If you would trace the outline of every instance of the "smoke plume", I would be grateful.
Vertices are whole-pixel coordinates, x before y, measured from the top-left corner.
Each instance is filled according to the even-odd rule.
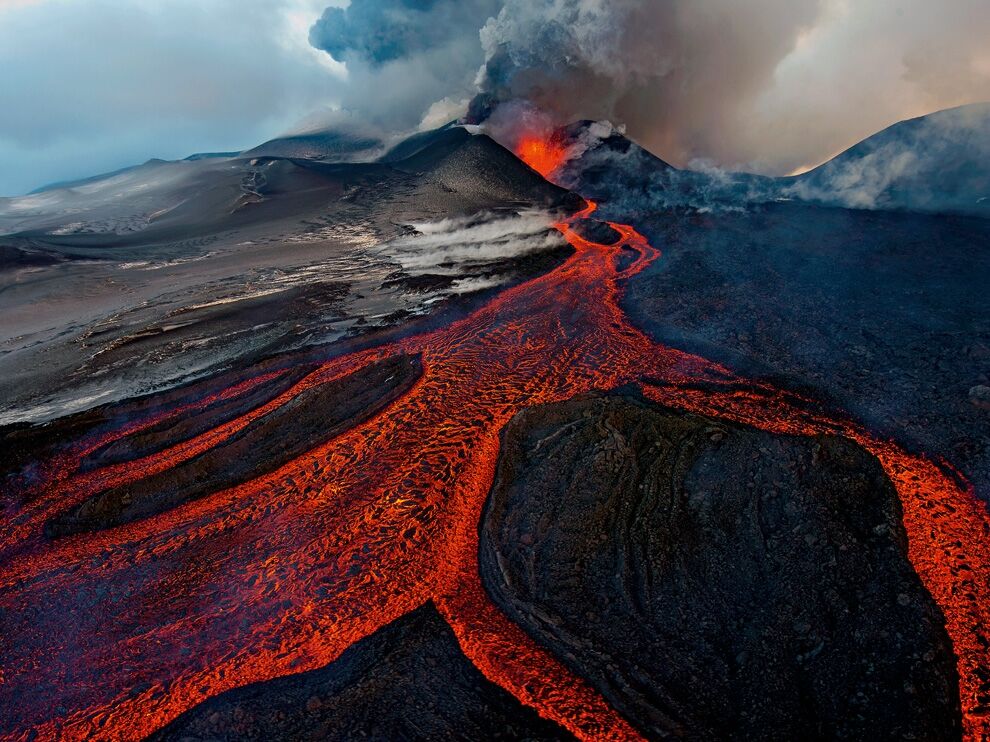
[[[486,19],[499,12],[501,0],[355,0],[346,8],[328,7],[310,30],[310,43],[348,66],[349,83],[341,94],[340,105],[368,123],[394,131],[407,131],[421,123],[426,127],[442,124],[460,115],[473,89],[473,80],[484,59],[478,33]]]
[[[983,0],[956,0],[951,4],[912,0],[877,0],[866,4],[841,0],[513,0],[356,0],[345,10],[329,9],[312,33],[312,42],[347,63],[355,85],[344,105],[372,110],[382,121],[391,116],[405,125],[463,112],[469,99],[475,120],[494,115],[494,131],[511,136],[510,117],[527,115],[529,125],[544,127],[584,118],[607,119],[626,128],[629,135],[676,166],[689,166],[700,160],[720,166],[781,175],[817,164],[859,140],[899,120],[964,103],[990,99],[990,5]]]

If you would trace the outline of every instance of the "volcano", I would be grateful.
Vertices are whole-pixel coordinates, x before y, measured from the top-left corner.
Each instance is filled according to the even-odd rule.
[[[858,144],[818,167],[795,178],[787,190],[803,200],[834,205],[943,213],[947,212],[990,216],[990,169],[986,164],[990,155],[990,102],[957,107],[898,123]]]
[[[795,199],[792,181],[678,170],[603,123],[579,122],[552,134],[523,134],[514,153],[485,135],[453,124],[394,144],[338,139],[269,142],[252,151],[141,166],[0,203],[5,307],[1,467],[6,528],[0,540],[0,736],[11,739],[669,738],[980,739],[990,734],[990,515],[990,417],[982,402],[990,350],[990,314],[985,307],[987,220],[946,200],[844,203],[843,197]],[[986,163],[957,160],[959,172],[978,172]]]

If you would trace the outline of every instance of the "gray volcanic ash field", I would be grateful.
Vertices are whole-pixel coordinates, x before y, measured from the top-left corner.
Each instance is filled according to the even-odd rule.
[[[509,174],[500,160],[513,157],[486,138],[473,138],[462,129],[449,129],[385,158],[389,163],[354,164],[266,158],[215,157],[176,162],[153,162],[109,177],[0,202],[0,229],[15,233],[0,239],[4,258],[0,281],[5,310],[0,321],[0,423],[46,420],[77,410],[165,388],[277,353],[321,345],[438,311],[554,266],[569,252],[547,212],[567,195],[524,168]]]

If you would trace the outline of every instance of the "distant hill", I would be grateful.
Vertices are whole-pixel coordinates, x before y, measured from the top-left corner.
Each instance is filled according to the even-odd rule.
[[[415,175],[437,185],[446,192],[469,196],[479,204],[516,201],[537,203],[549,206],[569,203],[575,206],[581,202],[562,189],[552,185],[534,171],[525,165],[511,152],[487,136],[472,134],[462,127],[446,127],[419,135],[396,147],[392,152],[403,159],[389,161],[389,166],[399,171]]]
[[[549,185],[496,142],[452,124],[416,134],[388,147],[381,139],[340,131],[320,131],[274,139],[241,153],[200,153],[176,162],[157,159],[110,173],[46,186],[24,197],[0,198],[0,234],[130,234],[169,224],[181,224],[195,232],[253,204],[312,185],[316,165],[355,164],[416,176],[457,197],[464,207],[517,199],[542,202],[560,200],[560,194],[543,191]],[[716,169],[681,170],[646,150],[608,122],[578,121],[557,130],[553,136],[573,153],[571,159],[553,176],[556,183],[602,203],[603,208],[630,218],[671,209],[706,211],[744,208],[753,204],[783,200],[800,201],[833,207],[990,215],[990,103],[965,106],[898,123],[874,135],[806,174],[783,179]]]
[[[242,153],[245,157],[278,157],[331,161],[367,160],[373,157],[384,145],[378,138],[360,136],[339,131],[327,130],[275,138]]]
[[[106,180],[142,169],[150,168],[165,162],[155,157],[142,164],[127,166],[116,170],[80,178],[49,183],[39,187],[29,192],[28,196],[36,195],[56,190],[72,189]]]
[[[699,171],[676,168],[626,136],[623,131],[609,123],[584,120],[563,127],[554,134],[575,153],[554,177],[561,185],[601,202],[606,209],[633,216],[668,209],[713,210],[766,199],[772,190],[772,179],[761,176],[717,170]]]
[[[463,128],[449,125],[402,140],[382,158],[377,140],[356,141],[343,134],[336,140],[342,148],[370,147],[363,155],[353,148],[353,161],[339,162],[337,158],[262,154],[267,151],[297,152],[298,138],[275,140],[237,156],[204,154],[177,161],[154,160],[115,172],[51,186],[27,196],[0,199],[0,234],[18,234],[64,245],[95,244],[105,247],[192,238],[253,222],[276,221],[305,214],[316,220],[352,191],[374,181],[383,192],[408,191],[410,202],[449,212],[470,212],[520,202],[548,205],[573,204],[566,191],[545,181],[508,151],[485,135],[473,135]],[[325,133],[324,144],[334,140]]]
[[[635,187],[643,178],[658,173],[677,169],[624,135],[623,131],[604,121],[581,120],[561,128],[554,133],[555,138],[573,151],[574,155],[564,166],[559,176],[570,187],[592,195],[595,190],[602,187],[613,189],[623,185]]]
[[[239,153],[235,151],[229,151],[227,152],[207,152],[195,153],[184,158],[187,161],[195,161],[207,159],[223,159],[236,157]]]
[[[946,110],[898,123],[868,138],[815,169],[799,176],[775,178],[711,168],[690,170],[676,168],[626,137],[622,131],[605,122],[579,121],[557,131],[556,136],[574,149],[575,155],[555,176],[562,185],[632,215],[673,208],[684,208],[706,211],[781,200],[797,200],[833,207],[990,215],[990,103],[981,103]]]
[[[990,215],[990,103],[981,103],[945,110],[896,124],[868,138],[815,169],[799,176],[781,180],[782,193],[797,199],[823,204],[856,208],[900,209],[935,212],[954,212]]]
[[[380,162],[388,163],[397,162],[413,156],[422,151],[434,143],[443,139],[451,129],[458,128],[455,121],[453,121],[436,129],[429,130],[416,133],[402,140],[393,146],[379,158]]]

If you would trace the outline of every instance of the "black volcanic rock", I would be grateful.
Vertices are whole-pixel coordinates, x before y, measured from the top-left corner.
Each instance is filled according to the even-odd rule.
[[[635,225],[657,246],[664,246],[663,256],[628,282],[622,306],[632,321],[660,342],[723,363],[748,376],[772,377],[781,385],[807,392],[909,448],[951,461],[974,486],[979,497],[990,502],[990,410],[972,404],[969,393],[975,385],[990,385],[990,306],[986,299],[990,276],[990,240],[990,220],[975,217],[831,208],[784,202],[752,210],[672,218],[660,213]]]
[[[674,167],[627,137],[609,123],[582,120],[555,131],[554,135],[573,155],[555,175],[558,183],[602,204],[604,212],[619,220],[665,210],[706,210],[732,208],[754,201],[764,201],[776,197],[773,179],[747,173],[732,173],[714,170],[704,172]]]
[[[700,739],[951,739],[960,737],[958,686],[952,647],[939,612],[909,564],[898,498],[877,461],[852,442],[836,437],[787,437],[668,410],[633,397],[616,395],[582,397],[521,412],[504,430],[502,455],[481,527],[480,562],[484,584],[498,605],[533,637],[603,692],[613,705],[649,737]]]
[[[622,235],[605,222],[593,219],[585,219],[574,224],[572,228],[578,235],[584,239],[601,244],[611,245],[617,242]]]
[[[486,135],[469,133],[464,127],[442,128],[420,148],[412,147],[413,155],[389,163],[397,170],[419,176],[427,181],[424,185],[439,186],[442,190],[474,200],[481,204],[504,202],[526,202],[552,207],[575,209],[583,207],[583,200],[564,189],[550,183],[525,165],[512,153]]]
[[[135,419],[199,401],[207,394],[215,394],[254,375],[285,368],[280,359],[267,359],[249,367],[184,384],[156,394],[136,396],[128,400],[96,407],[40,424],[17,423],[0,427],[0,502],[6,503],[21,500],[24,484],[35,480],[37,463],[65,454],[81,438],[110,430]],[[135,458],[181,441],[226,419],[228,414],[238,414],[238,405],[249,399],[259,405],[279,394],[282,380],[276,379],[243,396],[209,406],[200,413],[190,413],[181,420],[157,425],[97,449],[83,459],[82,469]],[[287,373],[289,377],[308,368],[300,361],[300,368]]]
[[[194,410],[177,418],[171,418],[100,446],[83,457],[80,463],[80,470],[85,471],[142,458],[192,438],[263,405],[289,389],[302,378],[316,369],[314,365],[299,365],[269,383],[261,384],[242,395],[235,396],[231,399],[220,399],[198,411]]]
[[[546,740],[572,738],[566,731],[541,717],[482,676],[463,655],[452,632],[432,605],[423,606],[352,646],[339,659],[324,668],[239,688],[209,699],[149,737],[149,742],[245,740],[462,739]]]
[[[56,537],[111,527],[156,514],[193,499],[236,485],[273,470],[329,439],[368,419],[412,386],[422,373],[420,358],[398,355],[370,365],[336,381],[314,386],[301,392],[288,402],[259,417],[226,441],[169,469],[128,484],[117,486],[89,498],[70,511],[56,516],[46,524],[46,535]]]

